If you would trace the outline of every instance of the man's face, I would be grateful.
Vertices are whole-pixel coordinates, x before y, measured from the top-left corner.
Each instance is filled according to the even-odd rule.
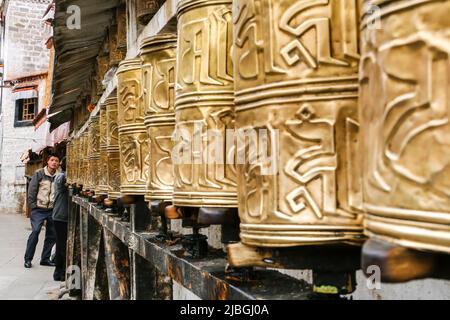
[[[57,170],[59,168],[60,162],[58,158],[56,157],[50,157],[48,160],[47,165],[49,169]]]

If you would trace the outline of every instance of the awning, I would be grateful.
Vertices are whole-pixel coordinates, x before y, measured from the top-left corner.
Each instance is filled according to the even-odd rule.
[[[72,118],[74,109],[78,107],[77,103],[81,94],[85,91],[89,91],[89,86],[90,78],[94,70],[97,56],[99,52],[107,31],[107,28],[111,23],[113,19],[114,9],[120,2],[120,0],[57,0],[54,25],[55,64],[53,78],[53,96],[51,105],[49,109],[49,114],[59,113],[50,118],[51,126],[51,131]],[[67,13],[68,6],[78,6],[81,17],[81,29],[69,29],[67,26],[67,20],[73,13]]]
[[[47,147],[52,147],[68,138],[70,127],[70,122],[66,122],[60,125],[56,130],[50,131],[50,124],[51,116],[45,117],[47,121],[43,121],[41,125],[36,128],[34,135],[33,143],[31,144],[30,148],[33,152],[38,153]]]

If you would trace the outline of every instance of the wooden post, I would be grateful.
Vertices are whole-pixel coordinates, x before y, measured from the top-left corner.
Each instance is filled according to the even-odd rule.
[[[110,299],[109,295],[109,291],[107,273],[105,257],[105,253],[104,236],[102,231],[99,245],[98,260],[96,267],[95,274],[95,279],[93,299],[96,300],[108,300]]]
[[[97,269],[99,261],[99,253],[100,245],[102,234],[102,228],[100,224],[89,214],[87,221],[87,242],[86,263],[87,269],[82,273],[86,275],[83,296],[86,300],[94,300],[95,283],[96,284]]]
[[[81,280],[82,288],[81,286],[83,300],[86,299],[86,289],[88,264],[87,263],[87,254],[88,256],[87,249],[88,249],[87,240],[88,239],[87,234],[88,216],[89,214],[85,208],[80,208],[80,252],[81,260],[80,258],[81,266]]]
[[[110,300],[130,300],[130,261],[128,249],[123,243],[108,230],[104,228],[105,259],[109,290]]]
[[[73,189],[69,191],[69,212],[68,231],[66,263],[66,269],[68,272],[66,275],[66,286],[69,290],[69,295],[73,297],[80,295],[80,288],[76,288],[75,285],[76,281],[72,278],[75,276],[82,276],[80,275],[73,275],[74,267],[81,269],[81,250],[80,227],[80,207],[72,201]]]
[[[131,263],[131,300],[172,300],[172,283],[171,279],[160,272],[148,261],[143,258],[134,251],[130,251]]]

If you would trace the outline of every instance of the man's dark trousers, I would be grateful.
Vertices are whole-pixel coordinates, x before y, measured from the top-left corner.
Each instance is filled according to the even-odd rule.
[[[41,257],[41,261],[46,261],[50,260],[51,252],[53,245],[55,244],[56,238],[54,227],[54,223],[52,217],[52,209],[44,209],[36,208],[32,209],[31,216],[30,221],[31,219],[32,232],[28,239],[26,251],[25,256],[25,261],[32,261],[34,256],[39,237],[40,232],[43,225],[46,220],[46,229],[45,240],[43,249]]]
[[[60,221],[54,220],[54,224],[56,233],[56,248],[55,265],[56,263],[55,273],[61,276],[65,277],[66,271],[66,253],[67,231],[68,223]]]

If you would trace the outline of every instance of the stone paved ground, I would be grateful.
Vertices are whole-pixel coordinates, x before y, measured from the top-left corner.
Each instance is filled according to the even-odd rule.
[[[30,220],[21,215],[3,212],[0,212],[0,300],[48,300],[57,299],[61,283],[53,281],[52,275],[54,270],[52,267],[44,267],[39,265],[41,251],[44,240],[45,229],[43,228],[41,233],[32,268],[27,270],[23,266],[23,257],[27,239],[31,229]]]

